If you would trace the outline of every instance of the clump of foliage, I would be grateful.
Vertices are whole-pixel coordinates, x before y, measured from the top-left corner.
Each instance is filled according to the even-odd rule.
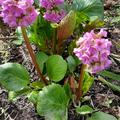
[[[82,101],[83,97],[87,92],[91,86],[94,81],[94,74],[98,73],[108,67],[112,63],[108,58],[110,52],[111,42],[107,38],[107,32],[103,29],[96,31],[95,29],[104,26],[103,17],[103,3],[99,0],[75,0],[71,1],[57,0],[17,0],[5,0],[0,2],[2,9],[1,15],[3,19],[3,21],[11,27],[17,28],[20,27],[21,29],[19,36],[22,35],[24,39],[27,48],[30,54],[33,63],[38,73],[40,79],[31,83],[29,74],[27,70],[21,65],[17,63],[7,63],[0,65],[0,84],[5,87],[9,91],[9,100],[15,100],[18,96],[23,95],[27,95],[28,98],[35,106],[39,115],[44,116],[46,120],[68,120],[68,109],[72,102],[73,103],[77,113],[87,117],[87,120],[99,120],[103,119],[107,120],[116,120],[116,118],[108,114],[102,112],[98,112],[89,106],[85,105],[81,106]],[[33,50],[30,44],[31,41],[33,43],[41,49],[38,53],[34,54]],[[79,74],[77,70],[80,65],[82,66]],[[76,36],[73,40],[71,36],[73,32]],[[65,54],[66,46],[67,48],[67,53]],[[91,114],[91,116],[88,115]]]

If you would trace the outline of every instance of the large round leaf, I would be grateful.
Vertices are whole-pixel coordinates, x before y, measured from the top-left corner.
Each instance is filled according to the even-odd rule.
[[[49,57],[46,63],[47,73],[50,79],[56,82],[57,82],[63,79],[66,73],[67,69],[67,63],[66,62],[61,56],[57,55],[53,55]]]
[[[41,70],[42,71],[43,71],[44,65],[44,64],[47,60],[48,58],[48,54],[47,56],[44,52],[40,52],[36,54],[36,58],[39,66]]]
[[[88,105],[84,105],[80,107],[78,107],[76,108],[76,112],[79,114],[84,115],[92,113],[94,110],[90,107]]]
[[[27,86],[30,82],[30,78],[28,73],[26,69],[22,66],[20,64],[14,63],[5,63],[7,64],[0,65],[0,84],[2,84],[7,90],[12,91],[18,91],[26,87],[27,87]]]
[[[67,120],[67,108],[69,100],[69,98],[66,94],[64,90],[65,89],[61,87],[61,86],[57,84],[54,84],[50,85],[46,87],[44,87],[42,91],[39,92],[38,100],[37,105],[37,110],[40,115],[45,116],[46,120]]]
[[[80,13],[78,14],[84,14],[84,15],[89,17],[96,16],[97,16],[101,19],[103,19],[104,14],[104,10],[102,1],[100,0],[73,0],[72,9],[77,11],[78,12]]]

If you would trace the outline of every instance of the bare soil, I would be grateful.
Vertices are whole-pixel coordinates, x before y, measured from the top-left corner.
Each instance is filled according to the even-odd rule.
[[[22,46],[18,46],[12,43],[16,38],[14,31],[14,30],[3,24],[3,23],[0,19],[0,64],[2,64],[6,62],[17,62],[24,65],[28,70],[30,73],[31,77],[33,81],[38,80],[38,77],[35,70],[33,65],[32,64],[28,53],[24,44]],[[13,102],[8,101],[8,94],[6,90],[4,88],[0,87],[0,120],[44,120],[43,118],[38,115],[32,103],[29,102],[26,97],[20,97],[17,101]],[[87,104],[92,106],[97,109],[107,113],[109,113],[117,117],[118,118],[120,118],[120,93],[117,93],[113,91],[109,88],[97,80],[96,80],[92,87],[85,97],[91,98],[87,101],[82,104]],[[111,59],[113,63],[109,70],[115,73],[120,74],[120,20],[118,23],[114,22],[112,24],[112,20],[117,16],[118,16],[117,10],[119,9],[120,12],[120,1],[118,0],[106,0],[105,3],[105,18],[106,26],[105,26],[109,34],[108,33],[108,38],[112,41],[113,45],[111,52],[112,52],[110,59]],[[70,106],[69,113],[69,120],[85,120],[85,117],[81,117],[80,115],[76,114],[74,108]],[[119,86],[120,84],[120,83],[115,80],[114,79],[113,83]],[[33,44],[33,49],[35,50],[37,49]]]

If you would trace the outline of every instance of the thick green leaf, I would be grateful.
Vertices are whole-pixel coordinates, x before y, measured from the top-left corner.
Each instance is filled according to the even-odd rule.
[[[86,120],[117,120],[115,117],[109,114],[101,112],[97,112],[93,114],[91,114],[93,115]]]
[[[105,79],[101,77],[97,78],[102,82],[104,83],[102,84],[105,84],[114,91],[120,92],[120,87],[105,80]]]
[[[11,41],[15,44],[18,45],[22,45],[23,41],[22,33],[20,27],[18,27],[15,32],[17,36],[17,40]]]
[[[83,86],[82,90],[83,88],[83,94],[87,93],[90,88],[92,85],[94,81],[94,78],[93,77],[88,74],[90,73],[85,72],[84,79]]]
[[[39,81],[35,81],[35,82],[30,83],[30,87],[31,87],[37,90],[41,89],[45,86],[43,82]]]
[[[20,40],[15,40],[12,42],[16,45],[22,45],[23,41],[19,39]]]
[[[63,79],[66,73],[67,69],[67,63],[66,62],[61,56],[57,55],[53,55],[49,57],[46,63],[46,67],[48,76],[49,76],[50,80],[52,80],[56,82],[57,82]]]
[[[84,23],[86,21],[90,21],[90,19],[85,13],[77,12],[77,23]]]
[[[43,71],[44,65],[44,64],[47,60],[48,58],[48,54],[47,56],[44,52],[40,52],[36,54],[36,58],[38,63],[41,70],[42,71]]]
[[[64,89],[66,93],[66,95],[70,98],[72,98],[72,94],[69,83],[67,82],[68,83],[64,84]]]
[[[65,89],[60,86],[61,85],[56,84],[52,84],[48,86],[43,88],[43,90],[39,92],[38,100],[37,105],[37,110],[40,115],[45,116],[46,120],[67,120],[67,108],[69,100],[69,98],[66,94],[64,90]]]
[[[93,16],[97,16],[101,19],[103,19],[104,10],[103,7],[103,2],[102,4],[101,0],[74,0],[72,5],[72,9],[77,11],[79,14],[80,16],[80,14],[84,14],[85,17],[85,15],[89,17]]]
[[[82,115],[89,114],[93,112],[94,110],[90,107],[88,105],[84,105],[80,107],[78,107],[76,108],[76,112]]]
[[[69,71],[71,72],[71,73],[75,71],[73,70],[75,70],[77,65],[75,59],[71,56],[70,55],[67,59]]]
[[[106,71],[103,71],[99,73],[98,74],[104,77],[107,77],[114,80],[119,80],[120,82],[120,75],[116,74],[112,72],[108,71],[104,70]]]
[[[20,97],[18,96],[29,94],[27,93],[31,92],[31,90],[28,86],[28,88],[25,88],[19,91],[14,92],[16,91],[9,91],[8,98],[10,101],[13,101],[17,99],[17,97]]]
[[[94,16],[90,18],[90,22],[89,23],[85,25],[84,31],[86,32],[92,30],[96,28],[99,28],[103,26],[104,25],[104,21],[100,20],[98,17]]]
[[[40,5],[39,0],[34,0],[35,5],[38,6]]]
[[[30,82],[30,78],[28,73],[26,69],[24,67],[19,64],[15,63],[5,63],[7,64],[0,65],[0,84],[2,84],[7,90],[12,91],[17,91],[22,90],[22,89],[27,87]]]
[[[30,33],[29,34],[30,40],[36,44],[38,44],[42,50],[46,50],[46,44],[45,40],[47,40],[51,39],[53,31],[53,29],[50,24],[50,23],[45,20],[42,15],[39,15],[35,23],[31,26],[29,31]]]
[[[73,53],[73,51],[76,46],[76,40],[72,40],[70,43],[70,45],[68,47],[68,51],[69,55],[72,55]],[[76,58],[77,58],[77,57],[76,56]]]
[[[28,93],[28,100],[34,104],[37,104],[37,100],[38,94],[40,92],[36,91],[32,91],[29,95]]]
[[[80,65],[81,62],[78,57],[74,56],[74,58],[76,62],[77,67],[79,65]]]

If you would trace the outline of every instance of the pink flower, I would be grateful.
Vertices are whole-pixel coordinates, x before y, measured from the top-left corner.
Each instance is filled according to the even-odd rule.
[[[0,5],[2,5],[3,1],[4,0],[0,0]]]
[[[31,25],[36,19],[38,15],[38,14],[34,7],[33,6],[34,1],[32,0],[4,0],[6,1],[2,2],[2,11],[1,16],[3,17],[3,21],[9,25],[11,27],[16,27],[20,26],[25,27]]]
[[[47,20],[54,23],[59,23],[65,16],[66,15],[64,11],[62,10],[60,11],[46,11],[43,17]]]
[[[111,62],[108,58],[108,57],[110,54],[110,49],[111,45],[112,45],[110,41],[107,41],[109,40],[102,37],[107,37],[107,32],[102,29],[101,29],[99,33],[95,33],[93,30],[84,34],[83,37],[80,38],[77,42],[77,44],[78,48],[75,48],[74,51],[75,55],[84,63],[82,64],[86,64],[87,65],[87,69],[93,73],[99,72],[100,71],[104,69],[110,65],[111,63]]]
[[[64,3],[64,0],[40,0],[40,3],[41,7],[42,7],[48,10],[49,9],[51,9],[55,7]]]
[[[59,4],[60,5],[64,3],[64,0],[40,0],[40,3],[41,7],[45,8],[46,11],[44,12],[44,16],[43,16],[47,21],[55,23],[58,23],[65,17],[66,13],[64,10],[59,10],[58,6],[59,8]]]
[[[102,37],[103,35],[103,37],[107,37],[107,32],[103,29],[102,28],[98,34],[98,35]]]

